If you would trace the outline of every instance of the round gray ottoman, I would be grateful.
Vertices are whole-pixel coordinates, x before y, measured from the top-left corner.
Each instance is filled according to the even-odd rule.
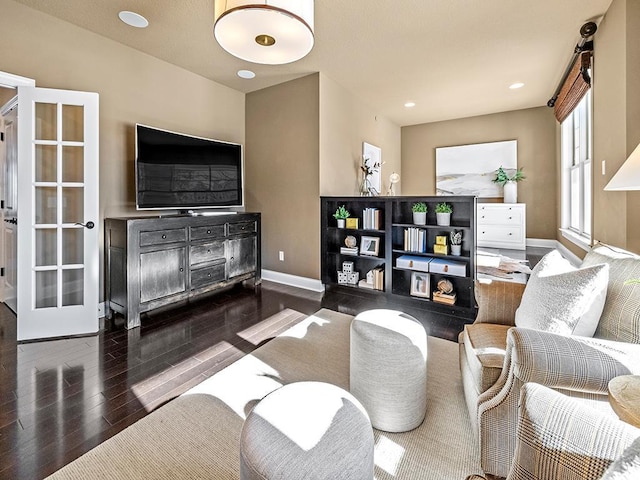
[[[283,386],[263,398],[248,415],[242,429],[240,443],[240,480],[288,479],[335,479],[372,480],[374,473],[374,441],[372,427],[366,412],[360,403],[348,392],[336,386],[320,382],[298,382]]]
[[[427,336],[424,327],[418,320],[400,311],[379,309],[366,311],[356,316],[351,322],[350,353],[350,391],[363,404],[369,415],[374,428],[389,432],[404,432],[418,427],[424,419],[426,411]]]

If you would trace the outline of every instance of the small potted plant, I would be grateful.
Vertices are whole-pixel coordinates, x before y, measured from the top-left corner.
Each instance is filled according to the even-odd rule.
[[[346,209],[344,205],[338,207],[336,211],[333,215],[336,220],[337,220],[337,224],[338,228],[345,228],[345,220],[350,217],[350,212]]]
[[[413,204],[412,208],[413,216],[413,223],[417,225],[426,225],[426,221],[427,207],[426,203],[422,202],[418,202]]]
[[[447,202],[443,202],[436,205],[436,222],[438,226],[450,226],[450,220],[451,214],[453,210],[451,206]]]
[[[503,196],[504,203],[517,203],[517,183],[525,179],[525,177],[522,171],[522,167],[514,171],[511,169],[513,173],[509,173],[501,166],[496,171],[496,176],[492,181],[502,186],[503,188]]]
[[[452,230],[450,234],[451,254],[457,256],[461,256],[462,236],[462,231],[456,230]]]

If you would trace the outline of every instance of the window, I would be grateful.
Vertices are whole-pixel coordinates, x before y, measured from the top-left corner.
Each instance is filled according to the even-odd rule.
[[[562,196],[562,231],[565,236],[576,243],[588,247],[591,243],[592,227],[591,223],[592,213],[592,111],[591,92],[590,89],[561,125]]]

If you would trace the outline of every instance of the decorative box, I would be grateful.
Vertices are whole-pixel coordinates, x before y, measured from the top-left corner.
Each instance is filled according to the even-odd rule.
[[[340,271],[337,272],[338,282],[340,284],[344,284],[348,283],[348,273]]]
[[[410,269],[420,271],[429,272],[429,263],[433,260],[429,257],[423,257],[407,255],[404,255],[397,258],[396,263],[396,267]]]
[[[357,285],[359,281],[359,272],[353,272],[351,273],[347,273],[347,283],[354,285]]]
[[[448,253],[448,245],[444,244],[435,244],[433,247],[433,249],[434,253],[447,255]]]
[[[354,263],[351,261],[344,261],[342,264],[342,271],[346,273],[352,273],[353,271]]]
[[[447,236],[441,235],[435,237],[435,244],[438,245],[447,245]]]
[[[466,264],[443,259],[432,259],[429,263],[429,272],[433,273],[437,273],[455,276],[466,276]]]
[[[351,217],[346,219],[346,228],[351,229],[357,229],[358,227],[358,218],[355,218]]]

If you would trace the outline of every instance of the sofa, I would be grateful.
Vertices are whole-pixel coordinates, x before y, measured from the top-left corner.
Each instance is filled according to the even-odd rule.
[[[609,380],[619,375],[640,374],[640,285],[628,283],[632,279],[640,279],[640,256],[602,244],[586,254],[579,271],[598,270],[601,277],[606,272],[601,308],[595,320],[593,337],[558,331],[518,327],[515,320],[519,314],[520,324],[528,324],[522,320],[522,301],[531,285],[503,282],[479,283],[475,289],[480,312],[474,323],[466,326],[459,336],[459,356],[465,397],[472,425],[479,442],[482,468],[486,474],[505,478],[508,474],[515,453],[520,389],[526,382],[535,382],[573,397],[615,419],[608,402],[607,387]],[[551,289],[546,296],[538,297],[540,312],[553,303],[554,293]]]

